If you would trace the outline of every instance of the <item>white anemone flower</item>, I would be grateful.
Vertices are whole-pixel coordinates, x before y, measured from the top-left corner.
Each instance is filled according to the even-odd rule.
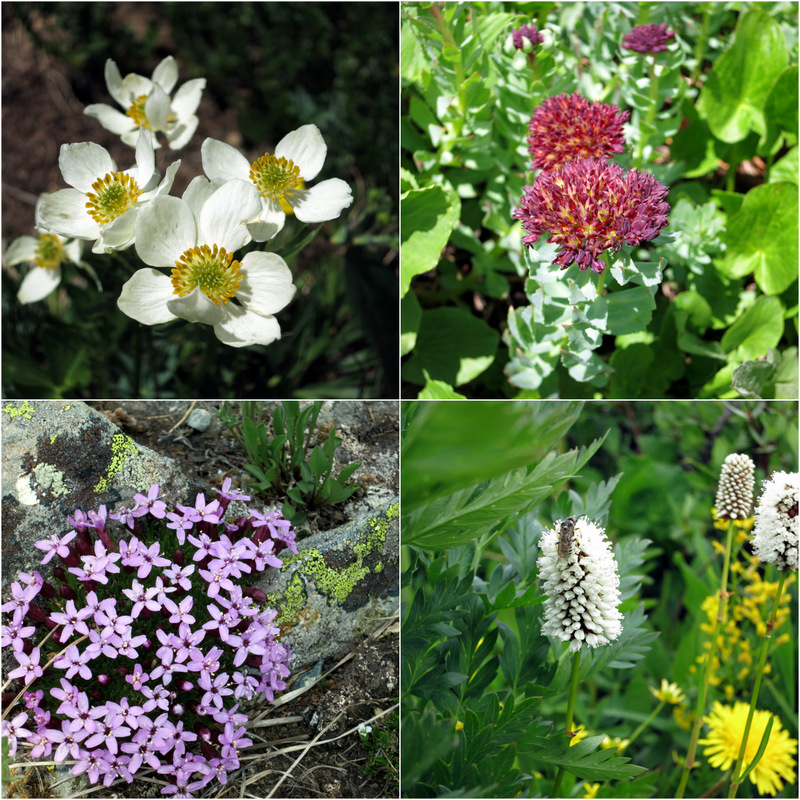
[[[199,124],[196,114],[206,82],[204,78],[187,81],[169,98],[178,80],[178,70],[174,57],[168,56],[154,69],[151,80],[132,72],[123,78],[115,62],[108,58],[105,67],[105,78],[109,94],[124,109],[124,113],[106,104],[93,104],[86,107],[84,113],[97,119],[104,128],[120,136],[123,142],[131,146],[136,144],[139,129],[144,128],[156,133],[163,132],[171,149],[176,150],[187,145]],[[154,146],[157,150],[160,146],[154,135]]]
[[[250,182],[235,180],[216,188],[201,176],[194,179],[182,197],[158,197],[138,214],[136,252],[145,263],[158,268],[173,267],[169,277],[158,269],[140,269],[123,287],[117,306],[126,314],[143,324],[154,325],[178,318],[212,325],[217,338],[228,346],[241,347],[256,344],[266,345],[280,338],[280,326],[274,315],[289,303],[295,292],[290,271],[283,259],[274,253],[250,252],[239,262],[233,258],[233,253],[252,240],[245,223],[257,217],[261,208],[259,193]]]
[[[618,638],[622,630],[622,616],[618,609],[620,601],[618,566],[604,530],[597,526],[585,516],[574,522],[572,537],[560,537],[561,522],[552,529],[545,530],[540,540],[540,554],[537,564],[545,596],[542,634],[569,642],[569,652],[575,652],[584,644],[591,648],[607,644]]]
[[[59,156],[59,166],[65,180],[72,188],[60,190],[47,196],[42,204],[39,224],[42,229],[69,238],[95,240],[92,250],[96,253],[103,253],[109,250],[124,250],[135,241],[135,222],[138,211],[155,197],[170,190],[180,160],[168,168],[164,179],[159,184],[159,174],[156,170],[151,135],[148,131],[143,131],[136,146],[136,167],[120,172],[106,149],[92,142],[62,145]]]
[[[258,225],[251,225],[251,232],[255,241],[264,241],[276,235],[284,226],[286,214],[293,213],[301,222],[316,223],[335,219],[353,200],[351,189],[345,181],[335,178],[324,180],[306,190],[306,182],[313,180],[321,171],[327,152],[327,147],[317,125],[307,124],[288,134],[277,144],[274,154],[265,153],[252,164],[232,146],[210,138],[205,140],[201,149],[204,171],[210,180],[218,183],[233,179],[249,180],[257,187],[262,199],[262,211]]]
[[[8,267],[27,262],[31,265],[20,285],[16,298],[21,305],[41,301],[57,288],[61,281],[62,275],[61,264],[65,262],[74,263],[90,271],[94,275],[90,267],[81,261],[82,243],[75,239],[68,240],[55,234],[38,232],[36,236],[23,235],[11,242],[5,251],[4,262]],[[38,198],[35,209],[35,219],[37,230],[39,225],[41,205],[45,196]]]
[[[774,473],[766,483],[756,509],[753,533],[753,547],[755,554],[762,562],[774,565],[780,571],[798,571],[798,536],[800,524],[798,513],[798,502],[800,498],[800,474],[780,471]]]

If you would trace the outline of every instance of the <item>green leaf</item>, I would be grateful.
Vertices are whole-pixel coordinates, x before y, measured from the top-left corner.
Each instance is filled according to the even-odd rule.
[[[764,114],[767,122],[767,132],[764,143],[760,145],[760,149],[771,149],[779,140],[782,132],[797,135],[798,127],[798,69],[797,64],[784,69],[775,82],[766,101]]]
[[[450,201],[446,192],[438,184],[421,189],[409,191],[401,196],[401,298],[408,291],[413,277],[436,267],[442,250],[448,241],[450,233],[458,220],[453,215]]]
[[[753,8],[740,17],[731,47],[717,59],[704,85],[697,103],[697,109],[717,138],[729,143],[742,141],[752,129],[765,135],[764,105],[774,83],[789,61],[784,35],[778,23],[760,8]]]
[[[452,307],[443,307],[423,311],[413,358],[405,367],[404,374],[412,380],[415,371],[420,372],[425,371],[432,378],[454,386],[463,385],[478,376],[490,366],[496,356],[499,339],[499,333],[465,309]]]
[[[798,171],[800,171],[798,164],[798,147],[794,146],[788,153],[775,163],[769,173],[769,183],[775,182],[788,181],[798,183]]]
[[[654,360],[653,348],[642,343],[633,343],[626,347],[615,350],[610,359],[609,363],[613,371],[609,385],[609,396],[613,398],[642,397],[649,397],[649,385],[648,372]]]
[[[415,347],[419,329],[422,319],[422,308],[418,300],[415,292],[407,292],[401,301],[401,322],[400,355],[404,356],[410,353]]]
[[[431,380],[426,371],[424,372],[426,380],[425,385],[418,393],[417,398],[426,400],[451,399],[466,399],[465,395],[463,395],[455,391],[452,386],[442,381]]]
[[[621,335],[636,332],[645,328],[649,323],[656,306],[652,293],[644,286],[639,286],[616,292],[599,299],[607,299],[608,315],[606,332],[612,335]]]
[[[797,279],[798,251],[798,187],[796,183],[781,182],[765,184],[755,187],[746,194],[739,212],[729,219],[726,233],[723,238],[727,246],[726,254],[716,262],[720,270],[734,277],[743,277],[753,272],[757,284],[764,293],[772,295],[783,293]]]
[[[783,334],[784,324],[784,308],[778,297],[760,296],[756,303],[745,311],[724,334],[721,341],[722,349],[727,353],[735,353],[741,361],[756,359],[766,355],[769,349],[777,346]]]

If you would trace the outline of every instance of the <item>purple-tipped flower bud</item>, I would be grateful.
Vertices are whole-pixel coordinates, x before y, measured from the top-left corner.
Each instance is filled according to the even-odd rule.
[[[177,703],[172,706],[172,713],[177,716],[181,717],[184,713],[184,708],[182,704]]]
[[[199,720],[194,722],[194,731],[200,738],[204,742],[208,742],[211,737],[211,732],[208,726],[202,723]]]
[[[44,611],[38,606],[34,604],[30,604],[28,609],[26,615],[32,622],[46,623],[50,621]],[[57,623],[54,623],[53,626],[54,628]]]
[[[40,589],[40,594],[47,598],[54,598],[57,594],[56,589],[48,581],[44,581]]]
[[[210,760],[213,759],[220,759],[220,753],[207,741],[203,739],[200,743],[201,751],[206,758]]]
[[[189,692],[194,686],[193,682],[186,680],[179,683],[179,687],[182,692]]]
[[[250,587],[243,593],[248,596],[258,603],[263,604],[267,602],[267,597],[265,593],[260,589],[256,587]]]
[[[117,552],[117,546],[111,537],[111,536],[104,524],[97,531],[99,539],[108,552]]]
[[[67,578],[66,577],[66,572],[63,568],[59,566],[55,566],[53,569],[53,573],[54,577],[60,581],[65,582]],[[65,599],[71,599],[70,597]]]
[[[183,567],[185,563],[185,556],[182,550],[177,549],[174,554],[173,559],[174,563],[179,567]]]
[[[103,687],[109,684],[110,680],[109,676],[103,672],[102,674],[97,675],[97,680]]]
[[[77,593],[69,586],[65,584],[59,585],[59,593],[61,597],[65,600],[76,600],[78,597]]]

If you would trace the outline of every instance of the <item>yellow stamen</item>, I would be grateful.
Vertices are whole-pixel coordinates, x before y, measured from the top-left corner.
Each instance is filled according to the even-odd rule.
[[[288,214],[294,213],[288,200],[294,195],[295,191],[304,189],[304,179],[300,176],[299,167],[294,162],[283,157],[278,158],[271,154],[265,154],[251,164],[250,173],[250,178],[262,195],[272,200],[278,201],[283,211]]]
[[[144,94],[135,98],[132,104],[125,113],[132,118],[138,127],[143,127],[149,130],[151,127],[147,118],[144,108],[148,95]]]
[[[59,267],[64,255],[64,247],[62,242],[56,234],[44,233],[39,235],[37,243],[35,247],[35,262],[37,266],[49,269],[55,269]]]
[[[91,186],[95,193],[88,193],[86,207],[91,217],[100,224],[106,224],[121,216],[133,206],[142,192],[139,188],[137,182],[128,174],[118,172],[114,174],[109,173],[102,178],[97,179]]]
[[[232,254],[214,244],[213,249],[206,245],[192,247],[182,254],[171,274],[175,294],[182,297],[188,295],[194,288],[198,288],[217,305],[228,302],[228,298],[234,297],[241,281],[240,262],[233,260]]]

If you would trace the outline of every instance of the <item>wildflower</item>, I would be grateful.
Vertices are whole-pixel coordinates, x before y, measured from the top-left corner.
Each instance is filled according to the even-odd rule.
[[[23,727],[28,719],[28,713],[22,712],[14,717],[11,721],[3,720],[1,729],[3,737],[7,738],[9,745],[9,755],[15,755],[17,748],[17,739],[28,739],[32,733]]]
[[[529,123],[529,151],[533,156],[533,167],[548,170],[557,169],[569,162],[590,158],[602,159],[624,151],[625,143],[622,125],[630,119],[630,111],[620,112],[616,105],[589,101],[577,93],[546,98],[536,109]]]
[[[699,744],[707,745],[703,753],[714,768],[729,770],[737,760],[749,711],[749,705],[740,701],[731,706],[715,702],[712,711],[705,720],[710,730],[707,738],[699,740]],[[773,796],[783,788],[783,782],[793,783],[795,779],[795,755],[797,751],[797,741],[789,737],[788,731],[783,730],[780,719],[774,715],[774,724],[765,750],[761,759],[749,775],[750,782],[755,784],[759,794],[769,794]],[[746,769],[753,759],[758,749],[771,714],[767,711],[755,710],[747,742],[742,768]]]
[[[536,46],[545,40],[534,24],[522,25],[519,28],[512,31],[507,40],[507,50],[509,45],[518,50],[523,50],[529,53],[533,53]]]
[[[622,617],[618,609],[619,599],[619,577],[616,562],[604,530],[583,516],[575,523],[573,538],[566,558],[560,558],[558,551],[558,527],[545,531],[540,541],[540,556],[537,562],[545,596],[543,634],[569,642],[569,652],[577,651],[583,643],[592,648],[610,643],[620,635]]]
[[[124,113],[106,104],[93,104],[86,107],[84,113],[97,119],[104,128],[120,136],[123,142],[131,146],[136,145],[139,130],[143,128],[154,133],[163,132],[171,149],[176,150],[186,146],[199,124],[195,112],[200,103],[202,92],[206,85],[206,79],[194,79],[185,83],[169,98],[178,80],[178,70],[173,56],[167,56],[153,71],[151,79],[132,73],[123,78],[115,62],[109,58],[105,65],[105,80],[110,95],[124,109]],[[154,136],[154,148],[161,147]]]
[[[666,679],[662,679],[660,689],[655,689],[653,686],[649,687],[650,691],[659,701],[676,705],[682,703],[685,699],[685,695],[677,684],[673,683],[669,683]]]
[[[7,267],[26,262],[31,265],[18,288],[17,299],[22,305],[40,301],[58,287],[62,277],[61,265],[66,262],[73,263],[93,273],[90,267],[81,260],[82,244],[78,239],[68,239],[53,233],[39,231],[41,206],[47,194],[37,200],[35,208],[35,226],[38,232],[36,236],[21,236],[10,243],[6,250],[4,260]]]
[[[40,658],[40,651],[38,647],[34,647],[29,657],[23,651],[15,651],[13,654],[20,666],[8,673],[8,678],[19,678],[23,679],[26,685],[30,683],[37,678],[42,676],[43,672],[42,668],[39,664]]]
[[[280,337],[280,326],[273,315],[287,305],[294,295],[291,273],[282,258],[273,253],[249,252],[240,262],[233,259],[233,253],[249,242],[251,237],[242,221],[256,217],[261,207],[258,193],[253,185],[240,180],[232,180],[215,191],[194,180],[182,198],[160,197],[145,209],[137,221],[137,252],[144,262],[154,267],[174,267],[170,277],[156,269],[140,269],[124,286],[117,304],[122,311],[143,324],[158,324],[178,318],[212,325],[216,336],[224,343],[236,347],[271,343]]]
[[[798,528],[800,521],[798,514],[798,495],[800,495],[800,475],[781,471],[774,473],[765,484],[756,511],[753,535],[753,546],[755,554],[762,562],[772,564],[780,571],[798,571]]]
[[[90,609],[85,608],[77,609],[73,600],[69,599],[66,604],[65,612],[54,612],[50,615],[50,619],[55,622],[64,626],[59,636],[59,641],[65,643],[70,637],[75,629],[82,635],[88,635],[89,630],[84,620],[93,615]]]
[[[137,506],[133,511],[134,516],[138,517],[148,513],[152,516],[162,520],[165,516],[166,512],[166,503],[158,499],[159,489],[159,484],[152,484],[146,497],[141,494],[135,494],[133,499],[137,502]]]
[[[715,504],[717,518],[725,519],[746,519],[752,516],[753,511],[754,471],[754,465],[749,456],[742,454],[730,454],[725,459],[721,470]]]
[[[327,153],[327,147],[317,125],[307,124],[286,135],[276,146],[274,154],[265,153],[252,164],[232,146],[210,138],[205,140],[201,148],[204,171],[211,181],[222,182],[237,178],[252,182],[260,194],[262,207],[257,224],[249,226],[256,241],[265,241],[275,236],[284,226],[286,214],[294,213],[301,222],[316,223],[337,218],[353,201],[351,189],[345,181],[335,178],[324,180],[309,189],[305,188],[307,182],[313,180],[321,170]]]
[[[655,53],[667,51],[667,44],[674,39],[675,34],[673,30],[668,30],[666,22],[660,24],[647,24],[635,26],[632,31],[623,37],[623,47],[629,50],[641,53]]]
[[[66,237],[95,241],[92,250],[96,253],[129,247],[135,240],[135,225],[138,212],[155,197],[169,191],[178,162],[169,168],[164,179],[159,184],[159,175],[156,169],[151,137],[148,133],[141,136],[136,147],[136,166],[126,171],[118,171],[116,164],[104,148],[92,142],[62,145],[59,157],[59,165],[64,179],[72,188],[63,189],[47,196],[42,204],[39,224],[42,229]]]
[[[592,158],[568,163],[557,171],[544,171],[538,175],[531,186],[526,186],[519,206],[511,216],[520,220],[527,233],[522,240],[524,245],[533,246],[544,232],[549,232],[549,242],[560,245],[560,251],[554,262],[564,269],[576,261],[580,270],[590,269],[601,274],[606,266],[599,256],[605,251],[616,251],[624,244],[636,245],[654,238],[667,225],[669,206],[664,200],[669,190],[648,173],[635,170],[625,172],[619,165]]]

